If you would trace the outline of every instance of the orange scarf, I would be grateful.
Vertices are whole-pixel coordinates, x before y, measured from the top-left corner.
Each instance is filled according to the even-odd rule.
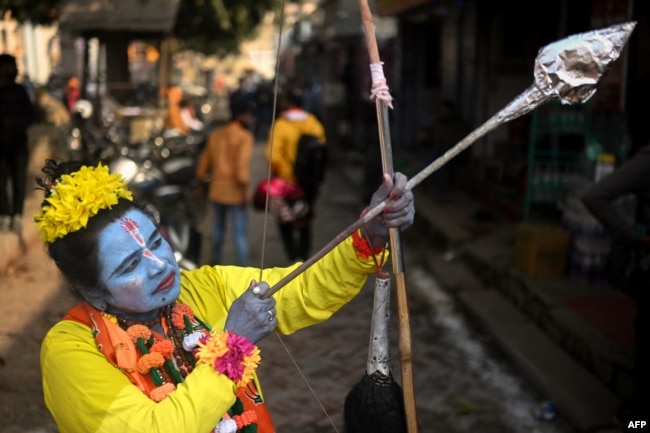
[[[134,344],[126,331],[121,328],[98,310],[85,302],[79,302],[67,312],[63,319],[76,321],[85,325],[91,329],[97,343],[98,348],[110,363],[124,373],[134,385],[147,395],[157,387],[149,375],[140,374],[135,367],[140,356]],[[275,429],[267,408],[254,382],[250,381],[248,385],[237,389],[236,395],[242,403],[245,410],[254,410],[257,415],[257,433],[274,433]],[[158,334],[154,333],[159,340],[165,338]]]

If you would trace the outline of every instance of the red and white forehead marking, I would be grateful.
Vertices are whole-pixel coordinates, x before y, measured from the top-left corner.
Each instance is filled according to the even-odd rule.
[[[159,264],[162,264],[162,261],[149,250],[146,246],[145,241],[139,230],[139,226],[137,222],[132,219],[128,218],[121,218],[120,223],[121,227],[129,234],[131,235],[138,245],[144,249],[143,255]]]

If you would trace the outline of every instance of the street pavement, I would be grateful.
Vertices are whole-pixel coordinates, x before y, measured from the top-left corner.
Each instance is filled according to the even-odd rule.
[[[488,288],[476,270],[457,258],[468,253],[478,242],[459,243],[450,249],[450,239],[463,233],[453,223],[461,211],[445,212],[428,199],[426,191],[416,192],[416,224],[403,235],[407,281],[418,423],[422,432],[532,432],[611,431],[611,414],[618,402],[617,398],[560,349],[497,291]],[[270,336],[260,344],[263,360],[259,370],[264,394],[279,432],[298,431],[302,433],[343,431],[342,420],[343,403],[348,392],[363,376],[366,362],[374,280],[370,278],[362,293],[328,321],[290,336]],[[360,199],[362,174],[358,163],[335,157],[316,208],[314,248],[318,249],[356,219],[365,205]],[[266,220],[263,213],[251,210],[249,224],[252,265],[268,267],[288,265],[280,244],[274,220]],[[5,272],[23,251],[15,235],[3,233],[0,237],[1,266]],[[31,217],[40,199],[30,196],[22,246],[32,248],[38,245]],[[252,162],[253,184],[266,177],[261,144],[257,144]],[[400,381],[400,355],[397,349],[395,315],[391,328],[393,375]],[[557,416],[548,421],[538,419],[533,412],[548,400],[557,406]],[[204,238],[202,261],[208,261],[210,226],[207,214],[201,226]],[[224,264],[235,263],[231,239],[227,236]],[[13,433],[50,433],[51,429],[10,430]],[[12,353],[1,354],[10,363]],[[552,366],[541,367],[546,358]],[[511,341],[519,338],[519,346]]]

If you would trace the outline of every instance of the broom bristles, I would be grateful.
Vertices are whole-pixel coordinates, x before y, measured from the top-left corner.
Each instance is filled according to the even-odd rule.
[[[407,428],[402,389],[392,376],[388,376],[376,371],[370,375],[366,374],[349,392],[344,403],[344,420],[346,433],[407,433]]]

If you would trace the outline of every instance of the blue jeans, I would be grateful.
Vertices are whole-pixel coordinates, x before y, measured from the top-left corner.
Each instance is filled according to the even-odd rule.
[[[247,236],[247,209],[246,205],[228,205],[216,203],[212,203],[213,209],[212,259],[213,264],[222,264],[222,255],[223,243],[228,213],[232,212],[233,238],[237,256],[237,264],[241,266],[248,266],[249,262],[249,250]]]

